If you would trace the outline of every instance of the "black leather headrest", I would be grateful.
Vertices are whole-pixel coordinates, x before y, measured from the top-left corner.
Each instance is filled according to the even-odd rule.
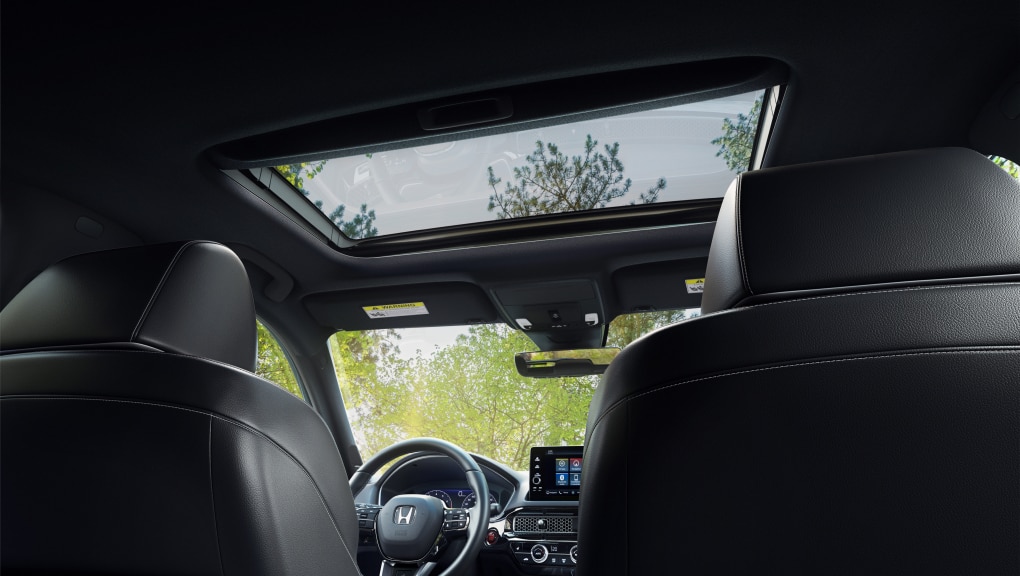
[[[17,350],[71,347],[144,347],[220,361],[251,371],[255,369],[256,333],[253,299],[248,278],[241,260],[227,247],[211,242],[188,242],[123,249],[79,255],[54,264],[30,282],[0,313],[0,350],[7,353]]]
[[[741,174],[727,191],[716,227],[707,267],[702,311],[713,312],[765,299],[865,286],[906,284],[1020,273],[1020,184],[984,156],[963,148],[943,148],[870,156],[754,171]]]

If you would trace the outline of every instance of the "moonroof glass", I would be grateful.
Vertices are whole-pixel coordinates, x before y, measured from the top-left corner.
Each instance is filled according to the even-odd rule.
[[[500,135],[275,167],[277,171],[324,213],[347,236],[354,239],[502,219],[639,204],[722,197],[735,174],[748,168],[764,91],[759,91],[725,98]]]

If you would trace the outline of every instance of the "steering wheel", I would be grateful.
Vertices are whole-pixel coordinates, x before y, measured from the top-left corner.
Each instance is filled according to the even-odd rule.
[[[373,507],[376,539],[384,560],[380,576],[428,576],[436,566],[435,559],[447,541],[466,536],[466,543],[449,567],[438,576],[451,576],[458,573],[476,558],[483,542],[483,534],[487,531],[490,515],[487,480],[475,461],[464,449],[446,441],[433,438],[420,438],[398,442],[372,456],[350,479],[351,492],[356,495],[383,465],[400,456],[421,451],[440,453],[449,457],[464,471],[468,485],[478,496],[471,508],[446,508],[442,501],[432,496],[412,494],[396,496],[381,507]]]

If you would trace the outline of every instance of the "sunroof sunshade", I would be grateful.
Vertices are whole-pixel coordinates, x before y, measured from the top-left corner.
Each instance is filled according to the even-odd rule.
[[[277,171],[314,204],[349,238],[356,239],[494,220],[630,205],[722,197],[733,176],[749,166],[764,90],[707,101],[516,132],[276,167]]]

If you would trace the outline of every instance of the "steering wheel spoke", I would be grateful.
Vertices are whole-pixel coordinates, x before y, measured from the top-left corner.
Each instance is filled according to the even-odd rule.
[[[362,536],[367,535],[374,534],[377,518],[382,506],[371,504],[355,503],[355,511],[358,518],[359,530]]]
[[[470,513],[468,508],[449,508],[444,510],[443,534],[448,538],[460,536],[466,534],[470,521]]]
[[[459,573],[474,561],[482,545],[489,520],[490,509],[486,500],[480,497],[472,508],[446,508],[441,500],[431,496],[415,494],[405,494],[392,497],[382,506],[361,504],[357,506],[359,528],[363,534],[374,532],[383,560],[380,576],[429,576],[445,546],[450,540],[464,538],[463,545],[458,541],[456,555],[449,565],[444,562],[441,576]],[[350,479],[352,493],[357,495],[382,466],[398,457],[418,452],[430,452],[442,454],[452,459],[464,471],[466,483],[474,493],[484,495],[489,493],[485,475],[470,454],[446,441],[429,438],[420,438],[397,443],[381,451],[368,460]]]
[[[392,562],[387,560],[382,563],[379,576],[429,576],[436,566],[435,562],[412,563]]]

